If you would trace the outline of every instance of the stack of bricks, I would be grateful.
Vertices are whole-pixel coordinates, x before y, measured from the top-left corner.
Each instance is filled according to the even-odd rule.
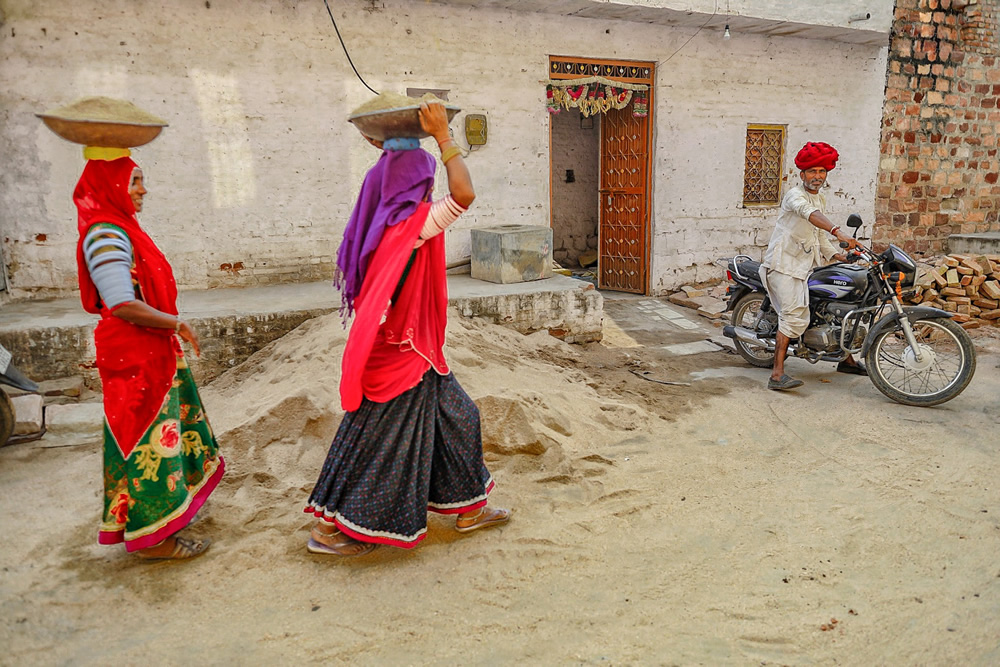
[[[883,119],[873,241],[877,244],[895,243],[909,252],[933,254],[945,251],[948,235],[1000,231],[1000,159],[997,152],[1000,127],[1000,47],[997,40],[1000,0],[897,0],[888,59],[888,73]]]
[[[944,256],[935,262],[935,266],[919,279],[915,292],[907,300],[912,303],[919,303],[939,308],[954,314],[952,318],[967,329],[977,328],[985,324],[1000,325],[1000,255],[973,256],[953,254]]]

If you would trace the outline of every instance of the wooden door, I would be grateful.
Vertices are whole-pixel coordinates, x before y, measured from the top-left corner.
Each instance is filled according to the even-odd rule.
[[[598,233],[598,286],[603,289],[641,293],[647,293],[649,271],[651,136],[655,70],[655,63],[645,62],[591,59],[566,56],[550,56],[549,75],[551,79],[567,80],[588,77],[601,77],[628,83],[649,86],[645,92],[650,116],[634,117],[634,101],[622,110],[611,109],[601,117],[600,182],[600,203]]]
[[[648,227],[649,213],[648,178],[649,164],[648,117],[634,117],[631,104],[622,110],[610,109],[601,120],[599,248],[598,278],[599,288],[638,293],[646,293],[648,269]]]

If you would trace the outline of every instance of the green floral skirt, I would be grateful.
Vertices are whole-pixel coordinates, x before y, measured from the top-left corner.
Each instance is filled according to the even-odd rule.
[[[187,526],[221,479],[225,465],[204,410],[193,378],[183,355],[178,355],[176,374],[159,413],[128,456],[124,456],[106,421],[104,427],[104,514],[99,536],[100,544],[125,543],[129,552],[156,545]]]

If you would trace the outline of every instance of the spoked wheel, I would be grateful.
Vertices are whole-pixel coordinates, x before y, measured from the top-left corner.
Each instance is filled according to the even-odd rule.
[[[967,332],[954,321],[944,318],[922,319],[912,323],[913,330],[920,356],[910,347],[901,328],[897,327],[882,332],[873,341],[866,355],[867,368],[872,382],[883,394],[900,403],[915,406],[932,406],[948,401],[962,392],[972,379],[976,365],[974,346]]]
[[[734,326],[747,328],[752,331],[756,331],[761,307],[765,297],[761,293],[751,292],[742,297],[737,303],[733,310],[731,322]],[[774,352],[762,347],[751,346],[738,339],[733,339],[737,351],[747,362],[756,367],[769,368],[773,366],[774,358]]]

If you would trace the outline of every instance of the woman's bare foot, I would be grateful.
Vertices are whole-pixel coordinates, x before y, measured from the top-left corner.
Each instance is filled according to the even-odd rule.
[[[307,550],[311,553],[347,556],[355,556],[367,554],[375,548],[375,544],[362,542],[346,535],[335,527],[320,521],[312,528]]]
[[[510,519],[510,510],[503,508],[496,508],[484,506],[476,510],[460,514],[456,520],[456,530],[461,533],[471,532],[478,529],[505,523]]]
[[[197,540],[175,536],[171,536],[157,545],[135,552],[138,557],[149,560],[180,560],[193,558],[205,552],[211,544],[211,540],[206,538]]]

